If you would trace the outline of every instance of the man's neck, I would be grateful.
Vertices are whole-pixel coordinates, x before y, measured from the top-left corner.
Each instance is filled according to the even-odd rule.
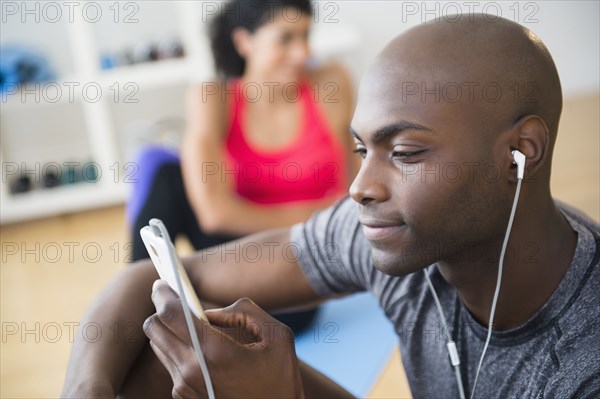
[[[494,330],[505,330],[514,328],[526,322],[544,305],[562,280],[571,263],[576,248],[577,236],[563,215],[556,207],[549,196],[547,203],[528,207],[518,208],[505,257],[501,288],[497,304],[493,325]],[[463,302],[474,318],[484,325],[488,325],[492,301],[497,279],[498,266],[500,254],[499,243],[479,247],[475,253],[487,255],[452,264],[440,262],[440,271],[444,278],[456,288]]]

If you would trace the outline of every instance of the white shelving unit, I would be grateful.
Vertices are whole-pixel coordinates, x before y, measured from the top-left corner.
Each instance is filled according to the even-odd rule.
[[[202,1],[144,1],[138,2],[79,2],[72,21],[67,19],[68,11],[63,9],[63,18],[57,23],[36,22],[28,15],[24,23],[18,14],[2,24],[1,44],[13,41],[31,44],[44,51],[58,72],[56,85],[63,87],[63,94],[56,102],[47,98],[37,102],[29,93],[23,99],[20,92],[0,101],[0,160],[2,164],[2,180],[0,188],[0,223],[4,224],[122,203],[126,200],[134,176],[130,175],[128,131],[165,119],[184,117],[184,91],[189,84],[210,79],[214,74],[208,38],[203,33]],[[186,57],[125,66],[107,70],[100,69],[100,52],[120,50],[140,40],[158,40],[157,35],[168,35],[181,39]],[[314,54],[320,58],[346,54],[358,45],[360,38],[355,30],[334,24],[316,24],[310,39]],[[73,161],[83,164],[94,162],[100,171],[97,182],[82,182],[41,189],[41,173],[46,165]],[[25,193],[14,194],[10,192],[11,176],[8,167],[20,169],[37,169],[34,178],[39,186]],[[92,23],[80,12],[88,3],[103,6],[103,20]],[[87,83],[100,88],[102,94],[98,101],[91,101],[81,90]],[[126,14],[138,21],[132,26],[122,23]],[[67,95],[69,85],[78,84],[73,97]],[[126,103],[125,96],[134,93],[136,102]],[[114,6],[123,7],[118,18]],[[120,95],[115,100],[115,90]]]
[[[61,42],[56,48],[67,45],[72,67],[64,68],[56,83],[64,90],[58,101],[37,100],[29,93],[23,101],[19,92],[4,98],[1,104],[2,146],[0,153],[3,167],[0,200],[0,222],[3,224],[122,203],[127,197],[131,180],[136,178],[128,174],[128,160],[123,157],[122,134],[127,124],[136,120],[127,121],[128,109],[135,107],[137,114],[147,115],[150,122],[153,115],[160,114],[163,107],[150,99],[160,97],[164,90],[180,89],[183,102],[183,89],[192,82],[209,78],[213,73],[208,41],[201,35],[200,2],[185,1],[177,2],[136,2],[139,24],[119,27],[133,33],[145,23],[150,24],[154,13],[156,17],[163,17],[165,8],[172,11],[170,24],[178,29],[170,33],[183,42],[186,55],[182,58],[164,60],[101,70],[99,42],[102,38],[101,24],[90,23],[82,13],[75,12],[73,20],[62,20],[64,37],[54,37]],[[86,181],[49,188],[40,188],[44,168],[50,164],[61,165],[72,161],[84,163],[93,161],[97,165],[98,177],[96,182]],[[47,35],[38,33],[44,23],[42,14],[42,22],[28,21],[13,21],[12,29],[20,31],[11,39],[43,49],[49,48]],[[37,187],[28,192],[15,194],[9,192],[15,166],[20,171],[25,167]],[[94,96],[85,99],[80,88],[88,83],[102,89],[98,102]],[[78,120],[81,125],[74,128],[79,133],[67,135],[61,133],[62,125],[56,118],[63,121]],[[53,55],[50,47],[48,58],[61,57],[59,64],[66,64],[64,49],[57,49]],[[78,85],[72,97],[67,94],[69,89],[64,82]],[[137,94],[132,104],[124,103],[125,94]],[[11,20],[3,28],[2,37],[10,36]],[[119,28],[112,20],[104,23],[104,30],[112,24]],[[175,107],[180,112],[174,116],[183,117],[183,107]],[[53,33],[61,29],[51,26],[47,31]],[[117,101],[114,95],[118,89],[120,94]],[[133,90],[123,90],[128,83]],[[102,6],[115,6],[111,1]],[[115,14],[105,13],[111,19]],[[119,119],[116,114],[125,115]]]

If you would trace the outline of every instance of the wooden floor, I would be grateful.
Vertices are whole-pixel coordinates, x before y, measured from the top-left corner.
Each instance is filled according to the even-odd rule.
[[[116,207],[88,212],[5,226],[0,229],[1,253],[0,282],[2,337],[0,349],[0,398],[58,397],[61,388],[74,329],[88,303],[117,271],[121,269],[127,253],[127,238],[123,207]],[[599,96],[580,98],[566,102],[554,162],[552,188],[555,196],[581,209],[595,219],[600,221],[600,183]],[[401,398],[410,397],[397,349],[390,356],[390,361],[370,394],[374,398]]]

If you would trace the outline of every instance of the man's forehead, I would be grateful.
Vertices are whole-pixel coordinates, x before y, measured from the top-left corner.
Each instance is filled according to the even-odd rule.
[[[434,98],[430,101],[426,98],[422,99],[419,95],[415,95],[414,86],[419,85],[418,81],[424,81],[414,74],[408,74],[398,68],[394,71],[381,69],[373,70],[366,74],[362,81],[358,92],[357,103],[352,121],[352,127],[357,131],[371,130],[379,126],[396,123],[400,121],[412,121],[418,124],[427,125],[423,119],[431,112],[440,112],[444,106]]]
[[[554,64],[542,43],[522,26],[504,19],[492,24],[481,16],[471,20],[458,23],[428,23],[410,29],[390,42],[378,56],[361,81],[352,126],[357,133],[370,134],[382,126],[402,120],[417,122],[436,131],[499,131],[514,122],[515,118],[526,113],[539,115],[550,123],[555,132],[562,102],[560,83]]]

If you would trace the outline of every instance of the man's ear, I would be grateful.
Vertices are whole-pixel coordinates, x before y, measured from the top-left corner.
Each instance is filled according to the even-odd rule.
[[[241,57],[245,59],[249,51],[250,44],[251,34],[247,29],[240,27],[234,29],[231,35],[233,44],[236,50]]]
[[[525,170],[525,179],[534,175],[539,171],[548,160],[549,154],[549,130],[546,124],[542,118],[536,115],[526,115],[515,122],[514,126],[512,130],[516,133],[511,144],[510,150],[518,150],[525,155],[526,159]]]

